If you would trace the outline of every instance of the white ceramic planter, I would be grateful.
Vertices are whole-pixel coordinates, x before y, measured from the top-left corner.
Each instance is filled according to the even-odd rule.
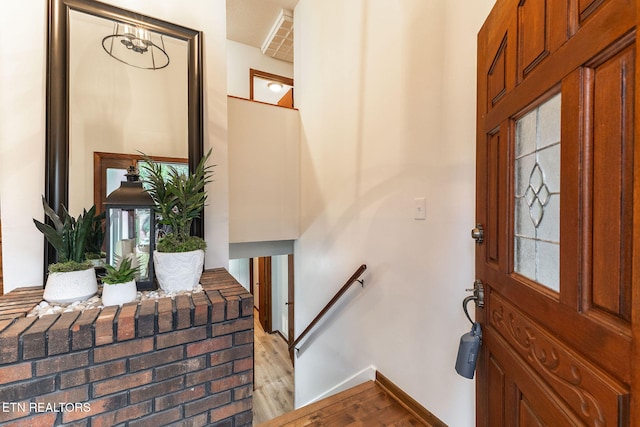
[[[104,283],[102,293],[102,302],[104,306],[109,306],[120,305],[137,300],[136,299],[137,293],[137,289],[135,280],[123,283],[113,284]]]
[[[97,282],[94,268],[90,268],[86,270],[67,272],[59,272],[49,273],[43,295],[43,299],[50,303],[68,303],[85,300],[96,294],[97,290]]]
[[[203,270],[204,262],[204,250],[196,250],[196,251],[173,253],[154,251],[154,266],[156,277],[161,288],[166,292],[170,293],[182,291],[192,291],[198,284]]]

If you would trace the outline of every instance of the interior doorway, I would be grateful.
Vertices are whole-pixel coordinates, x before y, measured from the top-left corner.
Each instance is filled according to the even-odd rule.
[[[254,295],[254,422],[264,422],[290,411],[294,409],[294,375],[293,352],[289,350],[289,344],[294,340],[293,331],[294,300],[293,287],[293,254],[283,254],[230,260],[229,271],[239,282]]]
[[[230,273],[247,289],[254,295],[254,304],[260,325],[266,333],[277,334],[288,344],[293,343],[294,324],[294,280],[293,270],[294,258],[293,254],[284,254],[280,255],[258,256],[249,258],[235,259],[230,260]]]

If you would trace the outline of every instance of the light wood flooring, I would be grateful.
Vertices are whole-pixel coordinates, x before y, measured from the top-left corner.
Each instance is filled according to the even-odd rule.
[[[293,366],[289,356],[287,344],[279,334],[266,334],[258,320],[258,313],[254,310],[254,356],[255,364],[254,381],[255,389],[253,393],[253,409],[254,415],[253,424],[257,425],[294,410],[294,383]]]
[[[285,340],[279,334],[266,334],[258,320],[258,314],[254,311],[254,352],[255,368],[254,375],[253,410],[254,414],[253,425],[263,427],[307,426],[312,427],[404,427],[413,426],[436,427],[445,425],[438,422],[431,424],[422,421],[390,395],[397,395],[398,390],[390,390],[391,383],[380,374],[380,381],[370,381],[306,406],[294,411],[294,372]],[[421,420],[432,420],[427,416],[421,414]]]
[[[311,427],[345,427],[349,426],[356,427],[401,427],[416,426],[429,427],[397,402],[374,381],[370,381],[301,408],[264,423],[260,427],[306,426]]]

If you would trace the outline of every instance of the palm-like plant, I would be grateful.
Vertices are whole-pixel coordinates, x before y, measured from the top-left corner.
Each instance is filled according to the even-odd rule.
[[[71,265],[71,270],[79,270],[89,268],[85,263],[85,248],[88,235],[93,225],[96,208],[93,206],[88,212],[85,208],[76,220],[69,214],[66,208],[62,206],[62,216],[60,216],[51,208],[43,197],[42,199],[45,215],[50,218],[54,226],[49,225],[33,219],[36,226],[44,235],[47,240],[55,249],[58,257],[58,264],[67,264],[67,268]]]
[[[161,164],[145,156],[145,162],[142,167],[147,172],[142,174],[144,183],[156,206],[156,211],[159,216],[158,223],[169,227],[169,232],[157,242],[157,250],[163,252],[184,252],[199,249],[203,249],[207,246],[201,238],[190,235],[191,225],[194,219],[198,217],[204,208],[207,197],[203,187],[211,181],[214,165],[206,165],[212,151],[210,150],[201,160],[193,173],[185,175],[170,166],[168,171],[164,171]]]

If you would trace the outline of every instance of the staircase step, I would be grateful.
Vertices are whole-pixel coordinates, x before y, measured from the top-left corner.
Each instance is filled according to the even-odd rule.
[[[390,396],[387,392],[374,381],[368,381],[362,384],[336,394],[283,415],[260,425],[260,427],[309,426],[317,427],[321,426],[334,427],[359,426],[367,427],[384,426],[427,426]]]

